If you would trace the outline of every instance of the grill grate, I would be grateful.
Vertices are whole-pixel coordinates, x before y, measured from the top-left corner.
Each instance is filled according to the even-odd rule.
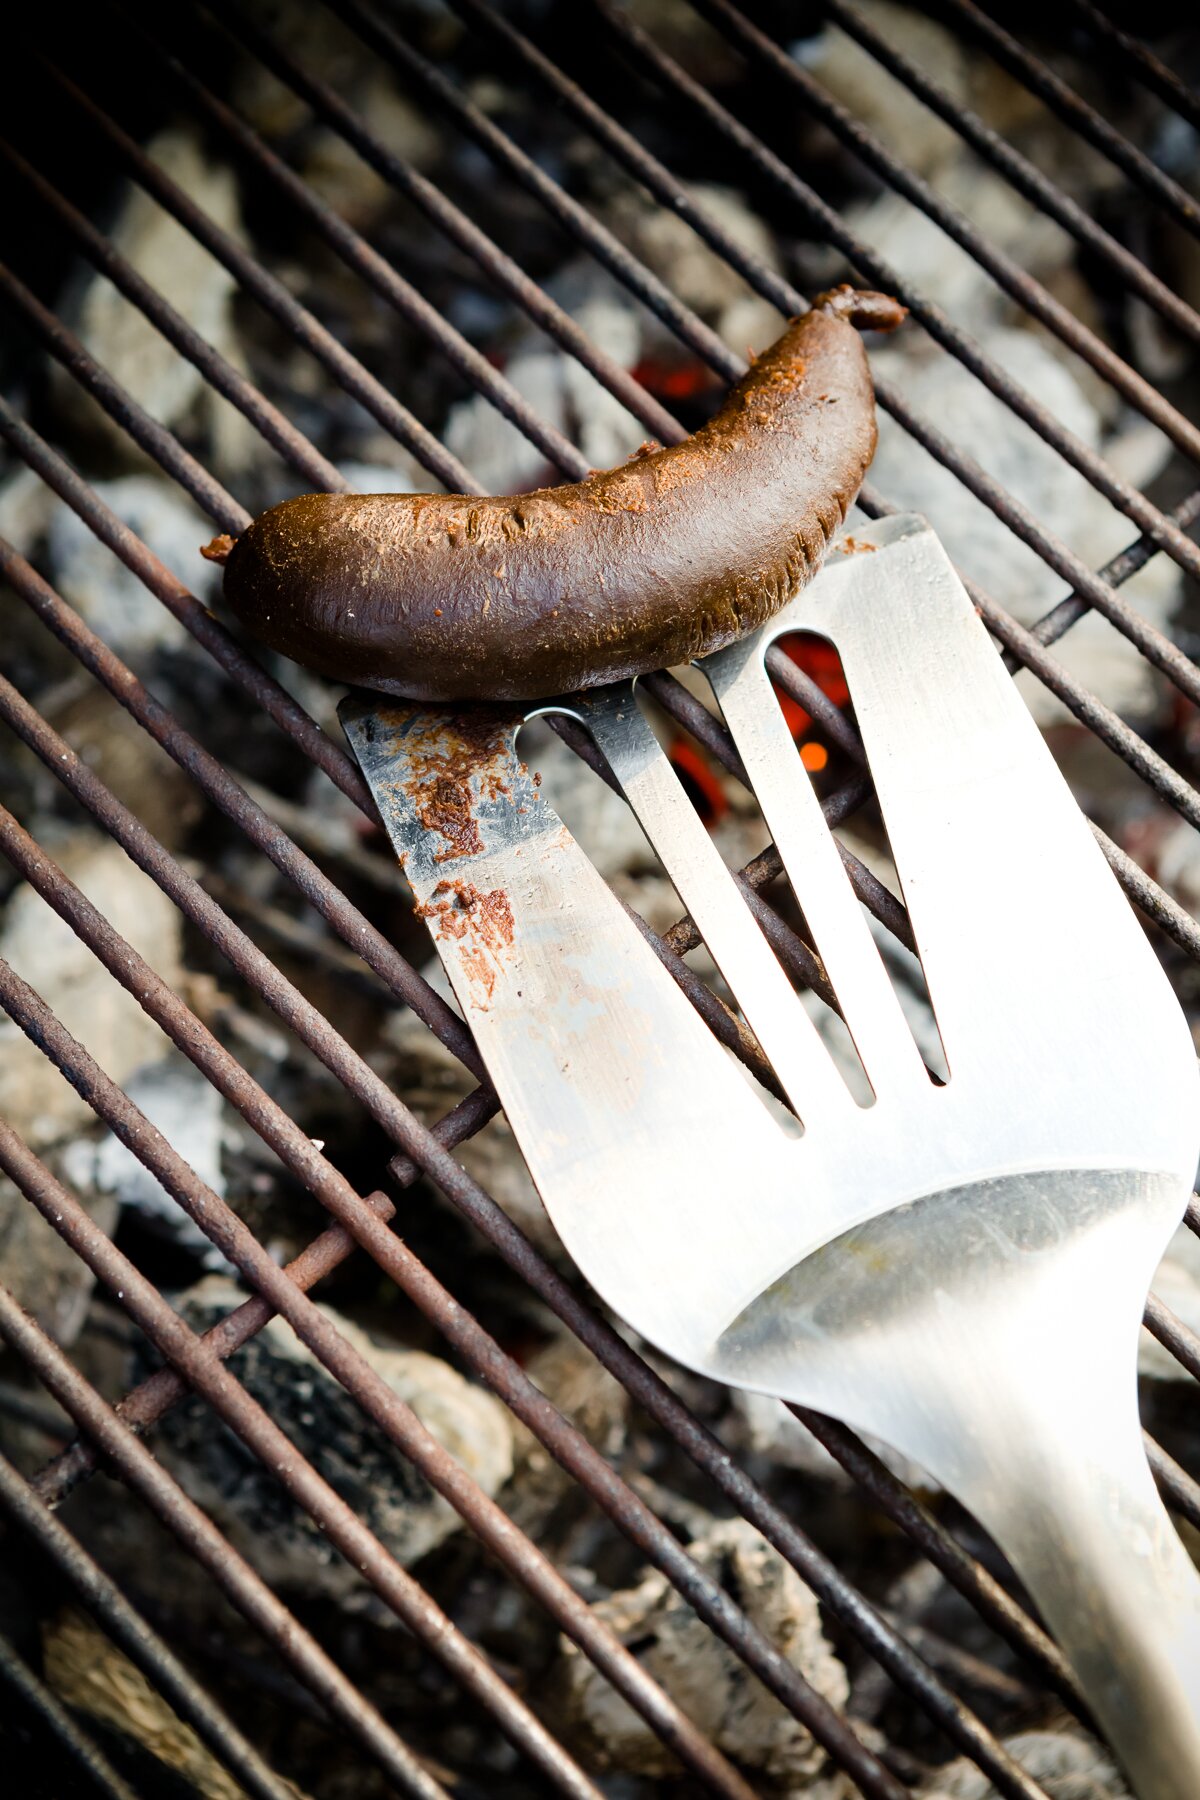
[[[394,1148],[383,1189],[361,1195],[5,810],[0,843],[12,867],[56,910],[332,1218],[330,1225],[281,1271],[267,1248],[182,1159],[14,971],[0,964],[0,1004],[241,1272],[254,1296],[199,1338],[8,1127],[0,1128],[0,1165],[166,1359],[112,1408],[70,1358],[0,1289],[0,1331],[79,1427],[80,1436],[28,1481],[0,1457],[0,1504],[249,1794],[277,1798],[290,1791],[51,1510],[101,1466],[115,1473],[180,1540],[395,1791],[445,1799],[449,1777],[432,1771],[339,1668],[152,1455],[152,1426],[190,1390],[277,1475],[367,1584],[511,1740],[536,1786],[526,1790],[597,1796],[597,1781],[560,1745],[517,1689],[388,1552],[224,1364],[277,1314],[709,1791],[743,1800],[753,1790],[547,1559],[447,1453],[306,1295],[356,1251],[372,1259],[637,1548],[874,1800],[910,1793],[910,1770],[817,1691],[393,1230],[397,1197],[424,1174],[625,1388],[662,1432],[784,1557],[953,1750],[967,1754],[1006,1797],[1043,1792],[915,1644],[857,1589],[742,1467],[703,1421],[454,1161],[453,1148],[484,1127],[497,1109],[485,1082],[428,1128],[10,682],[0,678],[0,716],[323,1066]],[[1095,570],[892,385],[880,384],[880,405],[1066,585],[1067,593],[1031,629],[971,581],[977,604],[1012,665],[1029,670],[1170,808],[1200,826],[1200,796],[1185,774],[1050,656],[1050,648],[1093,608],[1155,665],[1186,701],[1200,702],[1200,668],[1120,592],[1156,554],[1198,575],[1200,487],[1164,510],[1077,437],[944,310],[917,292],[794,168],[670,56],[634,16],[600,0],[576,21],[588,54],[651,84],[676,130],[697,135],[865,280],[901,296],[938,352],[958,361],[1127,518],[1140,536]],[[357,279],[429,341],[549,462],[573,479],[587,466],[584,456],[194,71],[211,68],[213,47],[254,57],[427,219],[486,279],[664,442],[684,426],[436,185],[379,139],[330,88],[230,0],[209,0],[204,15],[150,22],[113,9],[107,27],[120,34],[135,81],[195,112],[238,165],[299,212]],[[11,588],[400,1003],[410,1008],[477,1078],[482,1073],[468,1033],[416,970],[265,807],[161,704],[15,548],[2,549]],[[212,220],[139,146],[60,35],[33,30],[30,68],[46,81],[51,125],[124,171],[227,268],[242,289],[440,483],[481,492],[477,478],[249,249]],[[773,38],[729,0],[694,0],[755,79],[822,124],[883,184],[936,222],[1039,325],[1166,437],[1183,465],[1200,463],[1200,430],[1127,359],[882,144]],[[414,48],[405,13],[393,0],[341,0],[337,12],[446,129],[471,141],[690,351],[724,381],[741,373],[741,359],[545,167],[474,103],[458,78]],[[339,744],[238,643],[35,428],[6,404],[0,430],[18,455],[179,620],[258,709],[370,819],[362,778]],[[305,487],[346,488],[327,455],[171,306],[43,170],[44,128],[6,152],[35,216],[112,282],[250,423]],[[487,0],[455,0],[456,12],[538,104],[550,95],[663,207],[683,218],[755,291],[788,313],[803,295],[730,236],[668,167]],[[1200,315],[1043,172],[917,69],[848,0],[825,0],[823,11],[1186,341],[1200,338]],[[1049,1638],[979,1559],[853,1436],[817,1415],[797,1414],[892,1521],[1018,1652],[1029,1680],[1077,1708],[1072,1680]],[[223,531],[238,533],[251,514],[104,369],[18,273],[0,269],[3,294],[33,336]],[[1163,216],[1194,235],[1197,203],[1146,155],[969,0],[943,9],[975,53],[992,57],[1111,161]],[[0,1674],[97,1788],[108,1795],[128,1790],[35,1677],[6,1651]],[[1187,957],[1200,962],[1200,929],[1184,909],[1096,826],[1099,841],[1132,901]],[[1137,78],[1194,124],[1197,102],[1174,73],[1080,0],[1074,15],[1106,54],[1117,44]],[[724,1041],[753,1064],[757,1048],[681,959],[699,940],[689,919],[660,935],[641,927]],[[772,850],[740,871],[758,914],[785,963],[802,981],[815,978],[811,952],[771,903]],[[654,677],[651,691],[666,711],[736,777],[737,759],[720,725],[674,679]],[[778,654],[771,666],[781,685],[862,769],[848,722],[810,679]],[[1200,1485],[1149,1440],[1152,1465],[1173,1509],[1200,1528]],[[1147,1326],[1200,1378],[1200,1343],[1161,1301],[1151,1301]],[[903,941],[904,909],[851,857],[862,900]],[[831,823],[841,823],[869,799],[860,771],[825,802]],[[872,514],[892,509],[869,489],[862,499]]]

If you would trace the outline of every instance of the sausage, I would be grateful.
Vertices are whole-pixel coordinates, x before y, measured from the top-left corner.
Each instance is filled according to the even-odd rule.
[[[531,700],[585,688],[690,660],[724,646],[763,623],[814,573],[861,483],[876,443],[873,392],[859,328],[893,329],[905,314],[895,300],[843,287],[823,296],[758,357],[710,422],[677,446],[639,451],[626,464],[576,483],[509,497],[308,494],[277,505],[252,523],[228,552],[223,589],[233,611],[262,642],[323,675],[419,700]]]

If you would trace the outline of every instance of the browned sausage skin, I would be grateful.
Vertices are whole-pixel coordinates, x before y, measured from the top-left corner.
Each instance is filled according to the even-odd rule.
[[[688,439],[577,483],[515,496],[486,498],[452,495],[307,495],[261,514],[227,553],[224,594],[234,611],[260,640],[313,670],[341,681],[424,700],[542,698],[634,675],[709,653],[762,624],[811,576],[856,494],[876,444],[873,392],[858,328],[892,330],[905,310],[888,297],[842,288],[823,296],[756,360],[713,419]]]

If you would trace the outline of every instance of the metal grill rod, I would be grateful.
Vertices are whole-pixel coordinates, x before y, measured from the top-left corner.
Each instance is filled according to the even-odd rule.
[[[1046,65],[1028,53],[1008,31],[970,0],[942,0],[952,17],[958,21],[967,35],[984,44],[992,58],[1130,178],[1172,218],[1195,236],[1200,236],[1200,210],[1194,198],[1156,166],[1153,161],[1123,136]]]
[[[0,1338],[17,1351],[78,1425],[90,1435],[129,1486],[206,1569],[242,1614],[271,1641],[315,1692],[330,1699],[363,1740],[368,1728],[373,1754],[384,1751],[383,1766],[395,1786],[421,1800],[450,1800],[446,1793],[347,1682],[353,1710],[341,1705],[344,1679],[266,1585],[101,1398],[44,1330],[21,1309],[8,1290],[0,1285]],[[108,1260],[102,1247],[108,1244],[79,1205],[34,1158],[28,1184],[62,1211],[61,1227],[77,1231],[81,1259]],[[132,1312],[135,1292],[148,1286],[135,1268],[116,1252],[123,1274],[122,1304]],[[17,1140],[15,1155],[8,1128],[0,1126],[0,1146],[6,1162],[19,1169],[30,1154]],[[564,1790],[580,1800],[601,1800],[597,1791],[582,1777]],[[186,1354],[187,1328],[159,1301],[181,1332],[181,1354]],[[286,1790],[271,1776],[271,1800],[286,1800]],[[214,1383],[224,1383],[225,1370],[214,1371]],[[280,1432],[282,1452],[289,1441]]]
[[[11,819],[4,822],[5,852],[179,1046],[201,1068],[314,1193],[348,1222],[329,1185],[338,1181],[306,1137],[277,1110],[160,981],[104,923],[97,913]],[[603,1503],[625,1531],[637,1520],[636,1541],[662,1566],[664,1536],[657,1523],[585,1442],[572,1431],[489,1341],[482,1352],[478,1337],[468,1346],[461,1341],[465,1315],[440,1293],[430,1316],[445,1331],[447,1318],[457,1327],[459,1348],[494,1386],[499,1368],[504,1370],[503,1397],[555,1455]],[[389,1257],[383,1259],[376,1244],[369,1246],[376,1258],[427,1311],[429,1278],[399,1242],[388,1233]],[[679,1552],[667,1560],[667,1571],[681,1588]],[[896,1663],[888,1633],[881,1635],[891,1663]],[[943,1715],[949,1696],[932,1692]]]
[[[453,1459],[321,1311],[291,1283],[228,1206],[197,1177],[28,986],[0,962],[0,1005],[72,1082],[131,1152],[145,1165],[375,1422],[666,1743],[715,1792],[736,1800],[752,1800],[751,1789],[541,1554]],[[73,1244],[158,1346],[283,1484],[382,1598],[469,1690],[488,1704],[502,1725],[568,1793],[579,1791],[573,1763],[571,1785],[563,1781],[565,1754],[470,1644],[221,1364],[204,1355],[195,1336],[117,1250],[93,1228],[90,1242]],[[609,1493],[624,1489],[615,1521],[659,1563],[667,1563],[678,1589],[827,1749],[884,1800],[900,1800],[903,1792],[830,1705],[757,1629],[650,1514],[584,1439],[579,1439],[579,1459],[595,1458]],[[329,1165],[321,1198],[389,1274],[402,1275],[409,1252]],[[1040,1791],[1025,1779],[1010,1791],[1032,1798]],[[194,1023],[189,1034],[194,1046],[204,1029]],[[561,1420],[560,1440],[577,1435]]]
[[[868,168],[935,223],[1031,315],[1165,433],[1180,450],[1195,462],[1200,446],[1200,432],[1160,391],[1046,290],[1043,284],[990,242],[957,208],[892,152],[776,43],[728,0],[690,0],[698,12],[718,28],[756,66],[802,98],[803,104]],[[910,304],[915,315],[957,357],[1107,495],[1113,486],[1125,486],[1093,451],[1064,430],[1058,419],[1010,378],[978,344],[949,320],[942,309],[914,292]],[[606,12],[615,11],[611,0],[596,0]],[[1200,327],[1200,318],[1192,314],[1192,331]]]
[[[374,1251],[377,1259],[462,1353],[570,1473],[584,1483],[623,1530],[669,1574],[674,1583],[755,1671],[775,1690],[784,1687],[781,1697],[830,1751],[871,1774],[843,1723],[766,1641],[756,1642],[758,1635],[738,1611],[724,1602],[730,1620],[715,1619],[712,1595],[725,1599],[707,1578],[704,1585],[711,1590],[705,1606],[698,1606],[693,1570],[685,1570],[686,1554],[677,1548],[664,1559],[664,1546],[672,1542],[648,1511],[592,1448],[577,1434],[516,1366],[463,1310],[459,1309],[406,1247],[389,1233],[390,1255],[386,1262]],[[242,1092],[249,1083],[241,1070],[230,1080],[228,1068],[237,1066],[191,1015],[180,1029],[180,1007],[169,989],[117,936],[30,841],[25,841],[25,869],[45,895],[67,902],[58,909],[144,1007],[242,1111],[281,1155],[285,1152],[274,1133],[300,1140],[309,1153],[292,1145],[286,1160],[300,1175],[299,1161],[323,1161],[286,1117],[275,1123],[275,1132],[265,1132],[263,1116],[272,1105],[260,1091],[255,1092],[255,1117],[248,1114]],[[135,1154],[150,1166],[227,1255],[240,1265],[249,1280],[255,1281],[255,1273],[236,1252],[236,1238],[246,1238],[245,1228],[237,1229],[236,1217],[193,1177],[185,1182],[184,1166],[148,1137],[148,1123],[105,1077],[25,985],[0,964],[0,1004],[85,1093]],[[1041,1792],[939,1681],[923,1669],[923,1698],[929,1709],[969,1753],[983,1759],[1004,1792],[1030,1800]],[[140,1309],[145,1302],[130,1284],[127,1265],[113,1253],[108,1269],[101,1268],[101,1252],[107,1240],[99,1240],[80,1250],[95,1272],[121,1293],[132,1313],[175,1364],[181,1363],[167,1340],[149,1326]],[[457,1471],[457,1493],[445,1482],[446,1469],[430,1466],[430,1458],[414,1452],[412,1429],[407,1429],[400,1446],[415,1457],[424,1474],[460,1510],[473,1529],[480,1533],[480,1520],[488,1508],[478,1490]],[[658,1732],[720,1793],[734,1793],[743,1800],[749,1789],[716,1779],[688,1743],[679,1739],[687,1735],[677,1723],[674,1735],[664,1733],[661,1706],[649,1715],[644,1698],[631,1693],[628,1681],[616,1683]],[[246,1435],[244,1414],[250,1403],[242,1392],[238,1412],[207,1388],[200,1388],[235,1430],[256,1448],[267,1466],[277,1470],[277,1448]],[[338,1518],[329,1516],[329,1507],[316,1507],[297,1480],[286,1483],[297,1499],[320,1520],[323,1529],[348,1553],[345,1537],[338,1536]],[[396,1414],[408,1410],[391,1403],[384,1418],[379,1405],[369,1403],[361,1381],[355,1381],[350,1391],[397,1443]],[[0,1142],[0,1161],[23,1189],[27,1191],[27,1159]],[[562,1620],[562,1624],[605,1673],[611,1669],[576,1620]],[[360,1564],[389,1606],[396,1607],[396,1600],[376,1578],[382,1553],[377,1541],[372,1541],[372,1565]],[[533,1549],[525,1540],[518,1576],[545,1605],[545,1591],[528,1578]],[[874,1649],[891,1650],[892,1633],[882,1621],[874,1617]],[[57,1230],[64,1200],[58,1190],[42,1211]],[[513,1571],[513,1555],[485,1529],[484,1538]],[[884,1664],[902,1676],[909,1676],[911,1656],[902,1661],[888,1653]],[[317,1196],[330,1205],[328,1189],[339,1183],[337,1176],[327,1171]],[[284,1277],[270,1298],[279,1306],[279,1287],[288,1285]],[[327,1361],[306,1331],[304,1341]],[[44,1187],[51,1177],[41,1169],[37,1178]],[[364,1554],[360,1542],[353,1551],[356,1561]],[[286,1313],[293,1328],[300,1328],[296,1317]],[[333,1369],[340,1380],[347,1381],[344,1370]],[[470,1492],[471,1504],[467,1508],[461,1496]],[[765,1667],[765,1648],[774,1667]],[[203,1211],[193,1195],[203,1195]],[[9,825],[9,838],[21,832]],[[191,1366],[180,1365],[192,1380]],[[157,1302],[173,1319],[165,1301]]]
[[[416,72],[422,83],[433,81],[435,97],[452,108],[456,117],[496,155],[545,202],[560,219],[598,255],[649,304],[654,304],[654,288],[639,284],[645,271],[593,220],[590,229],[579,224],[580,210],[495,127],[460,99],[455,89],[404,44],[393,32],[371,21],[355,7],[355,20],[372,43],[391,59]],[[971,461],[954,452],[958,460],[947,463],[997,515],[1020,534],[1042,558],[1106,615],[1187,691],[1200,696],[1200,676],[1188,659],[1097,579],[1081,560],[1061,546],[1051,547],[1046,535],[1024,508],[1014,512],[1015,503],[974,464],[970,481],[964,471]],[[219,12],[235,36],[251,44],[256,54],[292,85],[296,74],[295,65],[257,31],[225,19],[224,0],[208,8]],[[1196,558],[1196,547],[1154,508],[1143,514],[1153,524],[1153,534],[1175,545],[1186,558]],[[941,437],[922,421],[917,435],[926,448],[945,462],[938,445]],[[709,356],[710,363],[728,376],[743,365],[725,351],[717,363]],[[792,290],[792,311],[805,304]],[[675,328],[675,306],[666,322]],[[361,147],[361,133],[357,133],[355,147]],[[335,118],[335,129],[342,129],[342,122]],[[904,422],[913,428],[906,412]],[[751,280],[753,272],[743,269]],[[954,447],[945,446],[948,455]]]
[[[932,455],[955,474],[972,493],[1078,593],[1103,614],[1190,697],[1200,699],[1200,671],[1165,635],[1149,624],[1086,566],[1082,559],[1036,520],[1030,511],[968,455],[953,444],[885,381],[875,380],[876,400]],[[606,0],[593,0],[617,35],[654,74],[655,79],[681,95],[782,190],[818,216],[825,232],[861,268],[886,288],[896,284],[898,274],[844,230],[838,218],[780,159],[694,80],[639,27]],[[1019,414],[1016,386],[998,369],[987,384]],[[1189,544],[1188,559],[1196,557],[1196,547],[1168,526],[1164,535],[1155,519],[1151,535],[1166,548],[1165,538]],[[868,484],[859,499],[868,509],[880,499]],[[1137,508],[1145,520],[1158,509]],[[909,291],[900,281],[900,293]]]
[[[955,131],[985,161],[1000,172],[1013,188],[1102,260],[1130,291],[1146,302],[1172,327],[1195,340],[1200,316],[1135,254],[1101,225],[1063,189],[975,113],[937,84],[913,59],[900,50],[846,0],[821,0],[823,13]]]
[[[126,978],[130,984],[131,991],[140,993],[146,1005],[146,981],[148,981],[148,969],[134,965],[126,970]],[[47,1042],[47,1021],[41,1019],[38,1031],[38,1036],[42,1042]],[[193,1048],[194,1044],[194,1033],[196,1033],[196,1027],[189,1034],[189,1039],[185,1039],[189,1044],[189,1048]],[[158,1167],[158,1174],[163,1175],[165,1171]],[[511,1400],[511,1396],[506,1390],[506,1399]],[[492,1354],[495,1355],[495,1349]]]

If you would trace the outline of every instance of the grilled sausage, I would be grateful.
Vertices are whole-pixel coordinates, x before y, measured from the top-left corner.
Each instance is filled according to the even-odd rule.
[[[856,494],[877,442],[871,381],[857,327],[891,330],[905,314],[891,298],[842,288],[823,297],[758,358],[711,421],[678,446],[640,451],[625,465],[572,484],[509,497],[317,494],[292,499],[260,515],[229,550],[223,586],[230,606],[260,640],[322,675],[421,700],[527,700],[576,690],[689,660],[720,648],[764,622],[810,577]]]

